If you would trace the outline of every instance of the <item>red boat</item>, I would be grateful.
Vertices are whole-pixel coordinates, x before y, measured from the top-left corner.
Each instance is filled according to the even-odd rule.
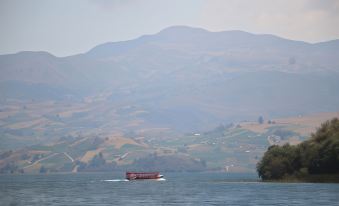
[[[158,179],[163,178],[163,174],[162,176],[159,172],[126,172],[126,179],[130,180],[134,180],[151,179]]]

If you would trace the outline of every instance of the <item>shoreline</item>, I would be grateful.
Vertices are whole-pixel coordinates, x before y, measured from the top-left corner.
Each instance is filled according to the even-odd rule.
[[[291,176],[285,177],[281,179],[274,179],[266,180],[262,180],[262,182],[283,183],[339,183],[339,174],[322,174],[320,175],[310,175],[302,177]]]

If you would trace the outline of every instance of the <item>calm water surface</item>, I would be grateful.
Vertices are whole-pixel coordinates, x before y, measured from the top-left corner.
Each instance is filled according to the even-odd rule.
[[[0,205],[8,206],[21,205],[105,205],[284,205],[320,205],[322,206],[339,205],[339,184],[288,183],[259,183],[255,174],[245,174],[247,175],[216,173],[172,173],[164,174],[167,181],[130,181],[132,182],[119,181],[125,174],[118,174],[96,173],[94,174],[65,174],[31,175],[0,175]]]

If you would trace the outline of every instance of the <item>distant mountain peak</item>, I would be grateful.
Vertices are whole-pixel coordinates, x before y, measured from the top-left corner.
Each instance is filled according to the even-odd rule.
[[[179,25],[175,26],[171,26],[161,30],[158,34],[164,34],[169,33],[167,34],[178,33],[183,33],[187,32],[191,33],[194,32],[198,32],[209,33],[210,31],[200,28],[187,26],[182,25]]]
[[[21,51],[16,53],[10,54],[0,55],[1,56],[10,56],[27,57],[32,57],[36,58],[37,56],[49,58],[55,58],[57,57],[52,54],[48,52],[44,51]]]

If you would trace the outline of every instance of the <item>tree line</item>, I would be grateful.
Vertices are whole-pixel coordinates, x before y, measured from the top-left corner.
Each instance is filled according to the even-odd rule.
[[[339,174],[339,122],[338,117],[324,122],[318,130],[311,135],[310,139],[294,146],[288,144],[281,146],[274,145],[269,147],[261,160],[257,165],[258,176],[264,180],[277,180],[291,177],[302,178],[312,175],[335,174]]]

